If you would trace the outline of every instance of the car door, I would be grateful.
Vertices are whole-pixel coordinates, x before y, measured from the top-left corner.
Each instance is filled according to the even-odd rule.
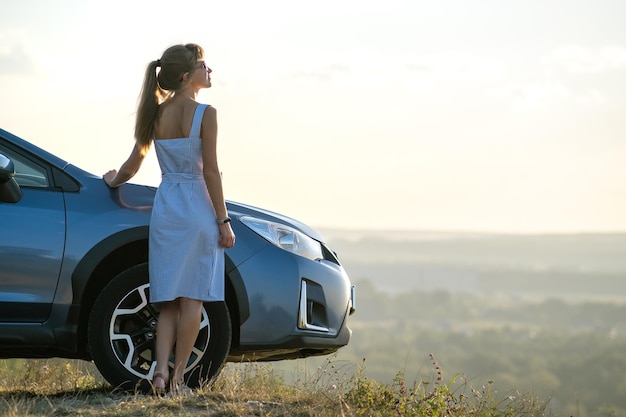
[[[0,153],[11,159],[14,164],[16,173],[14,178],[22,190],[22,198],[16,203],[0,202],[0,323],[21,322],[43,322],[48,318],[56,290],[62,263],[65,240],[65,212],[63,192],[52,187],[52,171],[45,163],[31,156],[9,148],[0,143]]]

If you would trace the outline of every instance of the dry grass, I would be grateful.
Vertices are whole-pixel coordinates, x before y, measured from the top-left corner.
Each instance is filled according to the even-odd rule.
[[[136,393],[118,392],[103,381],[93,366],[83,362],[55,360],[20,360],[0,361],[0,416],[214,416],[218,417],[255,416],[334,417],[341,416],[388,416],[399,417],[470,416],[481,417],[546,416],[546,403],[528,396],[506,396],[499,398],[491,389],[490,384],[475,389],[455,376],[446,384],[443,380],[443,370],[432,355],[433,382],[421,381],[409,386],[400,372],[392,385],[384,385],[370,379],[365,375],[365,360],[360,364],[336,362],[332,356],[312,374],[297,375],[293,382],[288,383],[267,364],[253,363],[229,364],[213,384],[196,390],[194,397],[164,398]]]

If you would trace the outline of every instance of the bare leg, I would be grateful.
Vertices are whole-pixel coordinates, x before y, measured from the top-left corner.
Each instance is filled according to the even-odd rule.
[[[176,334],[175,361],[174,376],[172,379],[173,384],[179,384],[184,382],[184,372],[192,351],[193,346],[197,338],[201,319],[202,301],[188,298],[178,298],[180,314],[178,318],[178,325]]]
[[[156,389],[166,389],[169,376],[169,361],[175,341],[177,324],[179,320],[180,312],[179,299],[173,301],[162,303],[157,324],[156,353],[157,363],[155,373],[161,375],[162,381],[155,377],[153,382]]]

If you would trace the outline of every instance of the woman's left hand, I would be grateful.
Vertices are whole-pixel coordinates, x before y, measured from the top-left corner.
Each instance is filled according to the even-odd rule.
[[[219,230],[220,234],[219,239],[219,245],[225,248],[229,248],[234,246],[235,240],[235,236],[230,224],[230,223],[219,224]]]

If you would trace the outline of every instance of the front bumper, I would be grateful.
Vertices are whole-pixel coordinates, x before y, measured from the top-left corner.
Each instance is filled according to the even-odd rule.
[[[351,331],[348,325],[348,318],[355,310],[355,290],[342,266],[326,260],[314,261],[295,255],[274,246],[269,245],[237,267],[238,271],[244,282],[248,293],[250,315],[240,326],[239,346],[232,346],[229,360],[274,360],[296,358],[332,353],[349,342],[351,335]]]

